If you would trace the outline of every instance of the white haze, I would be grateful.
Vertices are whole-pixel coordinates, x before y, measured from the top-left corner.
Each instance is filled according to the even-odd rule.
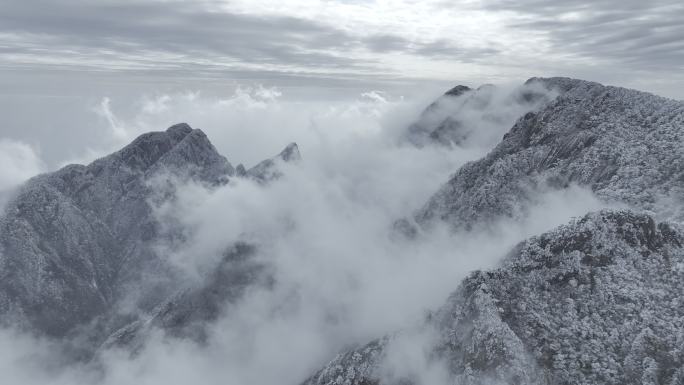
[[[177,121],[187,121],[196,128],[201,128],[234,165],[242,161],[248,166],[276,153],[290,141],[298,142],[303,160],[295,165],[281,165],[286,176],[266,186],[238,179],[213,191],[194,184],[178,186],[178,199],[156,210],[162,223],[181,224],[190,238],[169,257],[197,280],[216,262],[218,252],[243,239],[260,245],[257,258],[271,266],[275,280],[274,288],[252,287],[211,329],[209,346],[201,347],[189,341],[169,339],[157,333],[135,359],[120,351],[104,352],[104,375],[83,366],[57,367],[50,343],[6,330],[0,333],[0,369],[5,384],[186,384],[190,383],[239,385],[298,384],[345,348],[364,343],[389,332],[419,325],[427,311],[438,308],[469,271],[492,267],[516,242],[603,206],[591,193],[578,187],[539,195],[539,204],[522,223],[501,222],[488,233],[451,234],[440,228],[412,242],[392,235],[392,222],[412,214],[463,163],[479,158],[492,148],[491,129],[504,133],[512,122],[497,128],[477,120],[482,114],[466,114],[469,125],[488,128],[472,135],[483,135],[467,148],[413,147],[401,141],[401,133],[419,114],[430,98],[407,102],[373,91],[350,103],[290,102],[276,90],[253,88],[223,100],[207,98],[195,93],[147,98],[139,111],[130,116],[117,116],[106,99],[97,110],[112,126],[102,148],[90,150],[93,155],[144,131],[157,130]],[[447,383],[445,369],[424,361],[427,339],[419,333],[390,352],[388,377],[411,371],[426,383]],[[510,114],[509,105],[500,109]]]
[[[45,170],[45,165],[41,159],[38,152],[30,145],[20,141],[4,138],[0,138],[0,213],[6,202],[10,197],[16,187],[31,177]]]

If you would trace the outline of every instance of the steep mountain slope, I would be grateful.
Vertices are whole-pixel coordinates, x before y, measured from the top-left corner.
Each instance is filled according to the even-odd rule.
[[[59,338],[84,326],[96,320],[92,333],[95,345],[114,330],[137,320],[139,311],[153,318],[168,320],[156,322],[161,327],[178,328],[182,319],[213,318],[230,293],[237,295],[250,276],[247,270],[258,269],[245,262],[237,263],[252,246],[228,250],[222,264],[216,268],[215,277],[201,288],[185,287],[180,272],[153,249],[160,238],[174,235],[161,234],[152,206],[172,197],[175,183],[191,180],[210,186],[224,184],[237,173],[229,162],[217,152],[204,133],[185,124],[177,124],[162,132],[153,132],[142,135],[121,150],[87,165],[70,165],[56,172],[35,177],[25,184],[7,207],[4,217],[0,218],[0,313],[4,324],[22,325],[28,330]],[[277,163],[299,159],[298,147],[293,143],[274,159],[266,160],[243,176],[265,182],[280,175]],[[199,313],[186,317],[190,304],[202,299],[207,306],[191,305]],[[119,314],[120,302],[130,309],[132,314]]]
[[[268,267],[252,258],[258,251],[258,245],[239,242],[224,250],[216,266],[198,282],[194,280],[186,285],[177,285],[171,294],[154,308],[144,313],[132,315],[130,322],[109,335],[100,348],[106,348],[114,346],[135,350],[143,346],[152,328],[162,329],[169,336],[190,338],[197,342],[206,341],[206,328],[212,321],[216,321],[229,305],[239,298],[248,286],[255,285],[268,286],[272,284],[272,274]],[[283,176],[280,166],[284,163],[296,163],[302,159],[296,143],[289,143],[278,155],[260,162],[255,166],[245,171],[243,164],[237,165],[235,177],[248,178],[264,186]]]
[[[573,184],[589,187],[598,197],[611,202],[623,202],[635,207],[665,214],[674,219],[683,217],[684,177],[684,103],[637,91],[601,85],[597,83],[564,78],[529,79],[527,84],[540,84],[561,94],[538,110],[528,113],[516,123],[494,150],[483,159],[465,165],[416,213],[415,220],[422,226],[428,226],[436,220],[443,220],[455,228],[468,228],[479,223],[486,223],[502,216],[513,217],[522,216],[534,200],[537,190],[546,188],[557,189]],[[662,202],[679,209],[674,212],[663,212]]]
[[[27,327],[56,336],[64,335],[76,325],[81,324],[106,311],[124,294],[129,285],[139,286],[144,295],[139,304],[144,307],[147,301],[157,301],[157,289],[163,289],[171,275],[163,274],[167,269],[151,250],[150,241],[156,236],[156,227],[148,201],[153,193],[147,180],[163,171],[179,177],[191,177],[209,183],[220,183],[235,172],[229,162],[219,154],[200,130],[193,130],[186,123],[170,127],[167,131],[144,134],[121,150],[86,166],[70,165],[54,173],[41,175],[30,180],[7,207],[5,216],[0,220],[0,311],[25,321]],[[155,270],[143,280],[142,275]]]
[[[532,79],[527,82],[557,91],[558,97],[518,120],[496,148],[483,159],[464,165],[417,213],[414,220],[426,231],[437,221],[445,221],[454,229],[471,229],[503,217],[522,217],[534,204],[539,190],[562,189],[573,183],[588,187],[606,202],[619,202],[675,222],[656,224],[652,216],[625,211],[595,213],[526,242],[511,252],[498,270],[474,273],[463,282],[440,310],[430,316],[424,327],[425,333],[437,333],[439,340],[431,345],[430,361],[444,363],[453,382],[469,384],[623,384],[628,383],[683,384],[684,309],[681,301],[684,285],[684,255],[681,222],[684,216],[684,103],[641,92],[568,78]],[[309,379],[305,384],[342,384],[421,383],[420,373],[405,372],[398,378],[386,361],[402,332],[340,355]],[[408,233],[417,231],[407,221],[399,221],[400,229]]]
[[[450,297],[444,306],[428,318],[425,328],[435,330],[439,336],[431,354],[431,360],[443,362],[455,383],[474,384],[682,384],[684,376],[684,232],[672,224],[655,222],[651,217],[626,211],[604,211],[589,215],[522,243],[504,261],[499,269],[471,274]],[[393,337],[376,341],[358,350],[341,355],[305,383],[310,384],[366,384],[389,383],[382,376],[385,357],[392,346]],[[418,373],[403,373],[402,383],[416,383]]]
[[[464,166],[416,213],[415,222],[427,232],[436,221],[445,221],[454,229],[471,229],[503,217],[524,216],[541,190],[562,189],[574,183],[588,187],[604,201],[625,203],[631,210],[593,213],[518,245],[495,270],[474,273],[462,282],[439,310],[429,315],[418,331],[431,336],[427,361],[445,369],[450,381],[467,384],[684,384],[684,207],[684,103],[644,93],[567,78],[530,79],[523,87],[500,93],[492,85],[473,90],[460,85],[449,91],[409,129],[409,139],[418,145],[485,145],[500,138],[502,128],[513,127],[487,157]],[[53,337],[74,336],[88,340],[79,358],[91,358],[94,349],[117,346],[136,352],[155,328],[170,336],[206,342],[208,324],[216,320],[254,283],[272,285],[272,272],[255,257],[259,245],[238,242],[222,252],[201,281],[188,280],[154,247],[161,241],[183,242],[183,232],[162,231],[154,212],[155,206],[173,198],[175,183],[191,180],[211,187],[230,183],[229,178],[248,178],[264,187],[282,175],[279,165],[301,159],[296,143],[248,170],[241,165],[234,169],[216,150],[202,132],[180,123],[165,131],[144,134],[122,150],[85,166],[75,165],[31,179],[8,205],[0,226],[0,323],[19,325],[32,332]],[[405,346],[406,333],[398,332],[342,354],[305,382],[309,384],[417,384],[423,382],[420,371],[392,365],[392,353]],[[475,129],[469,125],[470,113],[489,123]],[[418,231],[409,221],[401,224],[405,231]]]

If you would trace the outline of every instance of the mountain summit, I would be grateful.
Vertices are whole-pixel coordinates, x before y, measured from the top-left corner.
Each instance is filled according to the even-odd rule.
[[[216,149],[202,131],[182,122],[163,131],[143,134],[119,151],[86,165],[69,165],[56,172],[37,176],[27,182],[8,205],[0,223],[0,311],[6,324],[22,324],[27,330],[55,337],[62,337],[96,320],[105,322],[97,328],[116,329],[131,321],[128,317],[117,315],[114,308],[132,292],[136,293],[134,306],[144,312],[150,312],[178,290],[178,274],[166,260],[153,250],[159,231],[159,225],[153,214],[152,202],[159,199],[155,186],[156,178],[190,179],[209,186],[223,184],[235,175],[235,169]],[[296,144],[290,144],[279,157],[291,160],[300,157]],[[269,160],[271,174],[277,173],[277,167]],[[94,339],[101,340],[107,335],[99,331]]]
[[[619,202],[674,218],[683,218],[684,196],[684,102],[664,98],[643,92],[567,78],[533,78],[527,81],[528,86],[536,84],[560,94],[541,108],[526,114],[516,122],[500,143],[483,159],[470,163],[459,169],[441,189],[416,213],[415,220],[424,227],[436,220],[445,221],[455,228],[468,228],[504,217],[519,217],[524,215],[539,189],[561,189],[573,184],[589,188],[599,197],[607,202]]]
[[[399,147],[413,151],[490,151],[480,159],[463,165],[408,219],[398,221],[396,228],[416,237],[388,237],[409,250],[437,250],[411,248],[433,238],[418,236],[439,228],[441,224],[463,237],[497,223],[521,223],[543,194],[581,186],[611,209],[590,213],[525,240],[501,257],[498,267],[472,273],[459,283],[454,278],[452,295],[411,329],[382,331],[359,347],[345,345],[338,357],[308,357],[306,371],[316,359],[322,369],[300,379],[307,385],[426,384],[424,367],[440,367],[440,379],[457,384],[647,384],[682,385],[684,377],[684,103],[642,92],[569,78],[532,78],[519,88],[503,89],[488,85],[473,89],[460,85],[446,92],[407,127]],[[256,285],[269,293],[279,287],[277,270],[294,259],[298,248],[318,250],[330,240],[294,236],[299,223],[284,215],[262,215],[287,227],[274,244],[257,244],[259,227],[230,244],[212,247],[213,259],[202,267],[202,280],[193,282],[156,247],[161,239],[182,243],[187,239],[183,230],[170,233],[155,215],[156,205],[174,202],[183,183],[200,184],[211,192],[247,186],[246,192],[281,192],[277,180],[302,159],[295,142],[275,156],[247,169],[241,164],[234,168],[214,147],[204,133],[182,122],[163,131],[143,134],[121,150],[86,165],[74,165],[32,178],[20,189],[0,220],[0,322],[57,341],[77,341],[75,360],[97,362],[101,352],[115,346],[134,355],[160,329],[166,337],[191,341],[202,347],[211,346],[211,326],[233,309],[258,308],[258,322],[278,320],[277,333],[249,335],[247,345],[237,344],[239,356],[256,339],[266,338],[270,349],[288,321],[281,324],[280,313],[296,313],[302,300],[328,298],[300,296],[300,276],[318,273],[296,262],[283,268],[297,277],[284,293],[276,292],[275,308],[247,302],[246,307],[231,307]],[[323,303],[307,316],[325,324],[326,334],[354,315],[343,300],[342,312]],[[339,260],[329,266],[351,291],[365,287]],[[288,257],[273,261],[266,256],[284,243]],[[321,219],[309,226],[339,228]],[[240,330],[251,333],[251,313]],[[337,349],[348,342],[336,335]],[[372,263],[373,253],[361,255]],[[250,221],[250,215],[235,217]]]
[[[432,361],[444,363],[453,382],[478,385],[493,384],[638,384],[651,383],[678,385],[684,380],[684,336],[682,332],[684,313],[684,232],[666,223],[656,223],[651,217],[624,211],[605,211],[587,215],[569,224],[523,242],[495,270],[474,272],[460,284],[443,306],[427,318],[423,331],[437,336],[427,353]],[[363,347],[341,354],[308,380],[305,385],[362,384],[379,384],[390,383],[417,384],[421,382],[416,374],[402,368],[388,367],[385,361],[393,349],[401,348],[403,335],[399,333],[373,341]]]

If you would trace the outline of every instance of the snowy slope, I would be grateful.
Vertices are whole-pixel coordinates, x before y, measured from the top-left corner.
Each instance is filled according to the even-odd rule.
[[[170,314],[186,312],[188,298],[204,297],[210,291],[227,292],[235,288],[225,286],[219,277],[234,273],[222,271],[221,266],[217,267],[215,279],[209,281],[206,288],[183,287],[180,272],[153,248],[161,235],[151,207],[172,196],[174,183],[190,179],[208,186],[224,184],[237,173],[229,162],[217,152],[204,133],[185,124],[177,124],[162,132],[153,132],[142,135],[121,150],[87,165],[70,165],[56,172],[37,176],[25,184],[15,199],[8,204],[4,217],[0,218],[0,310],[5,324],[22,324],[27,330],[59,337],[72,332],[99,317],[94,339],[102,339],[116,329],[136,320],[137,314],[122,316],[116,312],[120,301],[133,302],[132,307],[149,314],[165,311],[167,319],[193,318]],[[300,158],[296,144],[291,144],[277,157],[264,161],[244,175],[265,182],[279,175],[278,162],[294,161]],[[207,313],[207,319],[214,317],[224,299],[213,296],[212,309],[196,309]],[[163,326],[176,327],[181,321],[157,322]],[[242,277],[238,277],[235,289],[244,285]]]
[[[520,244],[496,270],[474,272],[458,286],[445,305],[427,319],[424,328],[436,331],[439,338],[432,348],[431,359],[443,363],[456,384],[682,384],[684,377],[684,232],[669,223],[656,223],[651,217],[626,211],[604,211],[591,214]],[[384,376],[384,359],[392,348],[392,339],[402,338],[398,335],[373,342],[366,346],[339,356],[309,380],[306,384],[364,384],[389,383]],[[401,375],[406,384],[420,383],[410,371]]]
[[[108,310],[130,285],[139,286],[144,295],[141,304],[156,300],[156,290],[164,291],[171,276],[165,274],[163,264],[150,249],[157,230],[149,203],[152,192],[147,182],[150,177],[164,171],[174,175],[196,177],[208,183],[219,183],[234,171],[226,159],[218,154],[201,130],[192,130],[187,124],[179,124],[165,131],[145,134],[118,152],[95,161],[88,166],[70,165],[54,173],[37,176],[26,183],[13,201],[8,204],[5,215],[0,221],[0,275],[0,311],[25,320],[26,326],[56,336],[63,335],[73,328]],[[152,270],[158,272],[152,277],[142,277]]]
[[[649,210],[672,219],[681,219],[684,214],[682,200],[684,196],[684,103],[642,92],[584,81],[564,78],[532,79],[527,84],[540,84],[561,94],[540,110],[528,113],[516,123],[495,149],[483,159],[465,165],[417,212],[415,220],[424,227],[436,220],[443,220],[455,228],[466,228],[502,217],[519,217],[524,215],[540,189],[561,189],[572,183],[588,187],[600,198],[609,202],[623,202],[635,208]],[[679,208],[671,213],[671,207]]]

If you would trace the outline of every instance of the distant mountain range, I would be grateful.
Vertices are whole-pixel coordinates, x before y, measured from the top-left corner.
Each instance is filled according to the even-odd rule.
[[[484,145],[490,142],[497,145],[483,158],[460,167],[411,218],[398,219],[394,226],[410,239],[432,230],[437,223],[444,223],[454,231],[475,231],[502,219],[523,219],[534,205],[538,191],[559,191],[575,185],[587,188],[607,204],[626,207],[587,214],[565,225],[522,242],[504,258],[497,269],[472,273],[462,282],[454,282],[454,291],[446,303],[427,317],[420,330],[438,335],[430,349],[434,360],[447,363],[450,378],[458,384],[684,384],[684,103],[637,91],[567,78],[533,78],[493,103],[495,86],[453,88],[425,110],[405,132],[407,142],[418,147]],[[298,145],[290,144],[277,156],[248,169],[241,165],[234,168],[214,147],[203,132],[181,123],[161,132],[146,133],[121,150],[86,166],[74,165],[30,179],[7,205],[0,221],[0,322],[56,339],[88,341],[69,352],[78,360],[90,360],[102,349],[114,346],[137,350],[153,328],[162,328],[168,335],[201,341],[207,337],[205,328],[252,283],[269,284],[269,269],[252,258],[260,245],[238,242],[224,251],[219,263],[200,286],[185,281],[176,267],[154,252],[155,241],[172,235],[161,232],[152,207],[173,197],[175,182],[190,180],[214,189],[236,178],[247,178],[265,186],[282,175],[280,164],[301,161]],[[408,374],[392,379],[384,374],[386,354],[405,332],[388,330],[387,335],[344,353],[306,380],[304,384],[418,384],[421,380]],[[509,132],[475,133],[468,120],[473,112],[503,126],[511,122]],[[127,302],[134,311],[121,312],[117,304]],[[507,103],[523,108],[496,109]]]

